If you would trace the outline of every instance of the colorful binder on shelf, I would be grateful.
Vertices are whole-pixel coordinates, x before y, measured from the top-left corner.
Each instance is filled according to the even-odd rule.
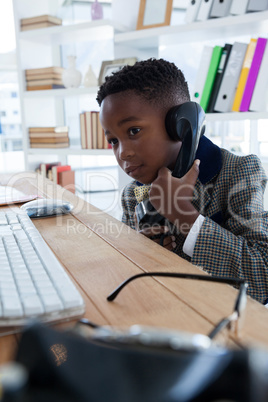
[[[204,87],[200,103],[201,107],[202,107],[206,113],[208,105],[211,93],[214,83],[219,64],[222,53],[223,48],[220,46],[214,46],[210,63],[209,68]]]
[[[266,44],[266,45],[262,60],[258,75],[254,89],[249,109],[251,111],[261,112],[264,111],[268,111],[268,73],[267,75],[268,67],[268,44]]]
[[[248,12],[262,11],[267,10],[268,6],[268,4],[267,0],[249,0],[248,6],[247,9]]]
[[[210,15],[211,18],[220,17],[224,17],[228,15],[229,13],[232,1],[233,0],[214,0],[213,3],[211,10]]]
[[[258,39],[252,38],[249,43],[247,49],[240,76],[239,79],[237,87],[233,104],[232,109],[232,111],[239,111],[242,98],[248,75],[249,71],[252,61],[256,46],[257,40]]]
[[[242,112],[248,111],[249,109],[250,104],[254,88],[257,78],[260,67],[267,42],[267,38],[258,38],[257,41],[256,46],[248,76],[245,87],[240,106],[239,110]]]
[[[190,0],[186,11],[184,20],[186,23],[190,23],[196,20],[196,19],[200,5],[202,0],[198,0],[192,1]]]
[[[217,97],[214,109],[217,112],[230,112],[232,107],[233,102],[237,86],[243,63],[247,49],[248,45],[247,43],[235,42],[232,47],[232,49],[223,76],[220,87]]]
[[[202,0],[199,8],[196,20],[199,21],[203,21],[209,19],[210,15],[211,8],[213,3],[213,0]]]
[[[212,89],[207,110],[208,113],[213,113],[214,111],[216,101],[217,97],[223,77],[228,61],[231,52],[232,46],[231,44],[226,44],[223,48],[221,56],[220,61],[216,75]]]
[[[213,46],[204,45],[198,69],[194,87],[193,97],[196,102],[200,103],[200,102],[204,87],[211,59],[213,50]]]
[[[247,8],[249,0],[233,0],[231,5],[230,12],[231,15],[239,15],[244,14],[247,12]]]

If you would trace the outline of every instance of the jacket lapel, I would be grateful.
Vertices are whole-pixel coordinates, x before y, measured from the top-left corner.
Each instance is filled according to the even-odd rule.
[[[196,159],[200,159],[200,167],[198,179],[196,184],[196,188],[198,196],[193,202],[194,206],[199,210],[201,214],[208,216],[217,223],[221,223],[222,219],[222,212],[218,210],[217,206],[210,205],[212,199],[214,184],[220,171],[222,167],[222,160],[221,149],[210,141],[207,137],[203,136],[200,140],[198,148],[196,154]]]

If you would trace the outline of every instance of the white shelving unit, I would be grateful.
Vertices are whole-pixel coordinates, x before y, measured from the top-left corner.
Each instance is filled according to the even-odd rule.
[[[110,149],[82,149],[79,147],[75,147],[75,146],[71,148],[66,148],[56,149],[52,151],[51,148],[43,148],[37,149],[33,148],[29,148],[28,153],[30,155],[46,155],[50,153],[56,153],[56,154],[61,156],[74,155],[86,155],[84,156],[93,155],[113,155],[113,151]]]
[[[259,35],[267,35],[268,27],[268,10],[262,12],[258,12],[235,16],[230,16],[222,18],[217,18],[174,26],[160,27],[136,31],[116,33],[114,39],[116,45],[122,44],[129,47],[139,49],[150,49],[155,47],[184,43],[202,42],[213,39],[219,39],[237,36],[250,35],[258,34]]]
[[[35,68],[37,64],[30,66],[25,64],[24,46],[28,49],[30,45],[36,50],[39,46],[47,52],[51,52],[51,60],[57,63],[52,65],[60,65],[58,46],[68,43],[80,43],[94,41],[103,41],[112,40],[113,45],[114,58],[131,57],[135,56],[140,58],[161,57],[161,47],[199,43],[205,42],[245,36],[268,36],[268,11],[263,11],[237,16],[230,16],[223,18],[212,19],[202,22],[133,31],[129,31],[122,25],[109,20],[90,21],[71,25],[65,25],[24,32],[19,32],[19,19],[30,15],[16,15],[17,56],[19,71],[19,81],[21,97],[21,107],[26,167],[30,157],[40,155],[40,161],[44,159],[45,155],[52,153],[66,159],[68,155],[112,155],[112,150],[83,150],[77,147],[65,149],[31,149],[28,145],[28,139],[27,102],[54,102],[55,118],[55,124],[64,126],[64,117],[61,105],[65,99],[72,97],[77,98],[84,96],[95,97],[98,88],[81,88],[38,91],[25,91],[24,68]],[[255,136],[259,119],[268,119],[268,113],[247,112],[247,113],[223,113],[207,114],[207,122],[213,122],[240,121],[249,120],[251,128],[250,149],[258,153],[257,141]],[[23,3],[30,0],[14,0],[14,12],[17,6],[20,2],[20,11]],[[51,7],[55,9],[57,1],[46,0],[51,5],[47,12],[51,14]]]
[[[66,88],[59,89],[47,90],[25,91],[24,90],[22,94],[24,99],[46,98],[59,98],[74,97],[84,95],[94,95],[97,93],[98,87],[91,87],[89,88],[81,87],[79,88],[72,88],[64,89]]]
[[[39,44],[52,45],[60,45],[72,42],[76,42],[101,41],[109,39],[116,33],[126,31],[126,27],[122,25],[109,20],[96,20],[81,23],[77,23],[70,25],[62,25],[58,26],[25,31],[19,32],[19,39],[35,42]]]
[[[109,20],[98,20],[25,31],[20,31],[19,21],[22,18],[28,17],[27,12],[32,16],[33,11],[25,6],[26,11],[23,10],[23,3],[29,4],[29,0],[13,0],[15,19],[15,23],[17,46],[17,59],[19,75],[19,81],[21,108],[23,139],[23,147],[25,158],[25,163],[26,169],[33,167],[37,156],[40,155],[40,162],[44,161],[44,156],[52,154],[64,163],[68,163],[68,155],[112,155],[112,150],[92,150],[82,149],[78,146],[72,146],[69,148],[58,149],[52,148],[29,148],[28,127],[35,125],[66,125],[64,114],[64,102],[70,98],[78,98],[82,96],[87,96],[92,99],[96,98],[97,87],[86,88],[82,86],[78,88],[29,91],[25,90],[26,86],[24,73],[25,69],[30,68],[42,67],[56,65],[61,65],[60,46],[67,44],[74,44],[86,42],[97,42],[113,40],[115,33],[123,32],[127,29],[122,25]],[[52,14],[56,15],[57,9],[57,0],[52,1],[48,0],[45,2],[47,7],[38,13],[33,15]],[[39,105],[39,109],[44,111],[47,116],[39,116],[40,124],[37,116],[33,124],[32,119],[29,123],[29,110]],[[31,164],[31,156],[35,156],[33,164]],[[76,132],[77,138],[80,138],[80,132]],[[37,61],[35,55],[35,51],[37,51]],[[41,50],[38,55],[39,46]],[[76,118],[79,119],[79,113]]]

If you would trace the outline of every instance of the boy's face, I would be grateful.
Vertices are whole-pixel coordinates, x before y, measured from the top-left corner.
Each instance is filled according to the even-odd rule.
[[[149,184],[157,177],[157,173],[160,168],[164,166],[173,169],[181,146],[181,142],[177,142],[170,139],[165,128],[165,118],[166,112],[152,105],[136,94],[130,91],[108,95],[102,102],[100,112],[100,118],[106,137],[107,141],[111,144],[119,166],[133,179],[145,184]]]

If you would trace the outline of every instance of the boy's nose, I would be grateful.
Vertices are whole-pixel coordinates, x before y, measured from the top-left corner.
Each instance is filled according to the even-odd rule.
[[[122,144],[122,142],[119,147],[119,156],[121,160],[126,160],[130,158],[134,155],[134,153],[133,149],[126,144]]]

